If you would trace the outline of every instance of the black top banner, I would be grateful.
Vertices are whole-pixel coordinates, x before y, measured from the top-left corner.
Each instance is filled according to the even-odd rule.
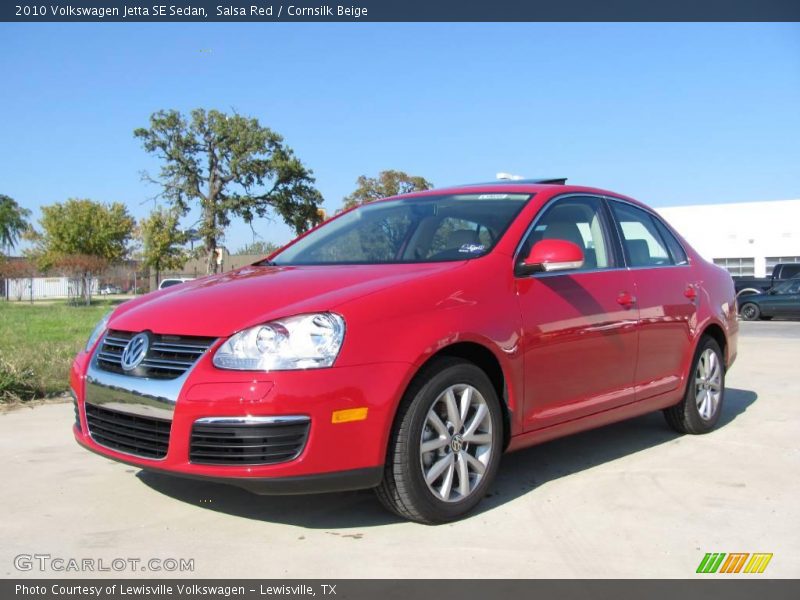
[[[183,0],[161,3],[157,0],[42,0],[29,2],[21,1],[3,4],[0,8],[0,21],[44,22],[310,22],[525,22],[582,21],[586,22],[727,21],[731,22],[774,21],[800,21],[800,0],[344,0],[340,3],[321,0],[291,0],[284,2],[269,0]]]

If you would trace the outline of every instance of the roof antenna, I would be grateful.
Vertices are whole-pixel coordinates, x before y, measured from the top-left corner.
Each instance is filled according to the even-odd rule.
[[[524,179],[524,177],[520,175],[516,175],[504,172],[498,172],[496,175],[496,179],[501,180],[519,181]]]

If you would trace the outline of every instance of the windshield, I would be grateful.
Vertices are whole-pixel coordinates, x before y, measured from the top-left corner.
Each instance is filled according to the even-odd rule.
[[[279,265],[415,263],[463,260],[483,256],[491,250],[531,196],[530,194],[466,194],[431,196],[378,202],[364,205],[324,225],[273,257],[273,263]]]

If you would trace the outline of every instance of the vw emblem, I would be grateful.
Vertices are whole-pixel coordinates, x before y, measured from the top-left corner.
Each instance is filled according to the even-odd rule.
[[[124,350],[121,357],[121,367],[126,371],[130,371],[139,366],[146,356],[149,346],[149,337],[147,333],[143,332],[136,335],[129,341]]]
[[[451,449],[453,453],[458,453],[462,450],[463,446],[463,440],[461,435],[457,435],[453,436],[451,440]]]

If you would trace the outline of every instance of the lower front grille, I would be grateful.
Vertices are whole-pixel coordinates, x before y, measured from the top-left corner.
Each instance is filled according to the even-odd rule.
[[[81,426],[79,409],[77,401],[74,397],[73,400],[73,406],[74,410],[75,424],[79,432],[80,431],[82,430]]]
[[[273,464],[291,460],[299,456],[306,444],[310,422],[307,418],[295,418],[284,422],[248,422],[244,420],[238,423],[225,420],[204,422],[200,421],[195,423],[192,430],[190,448],[190,461],[197,464],[230,465],[258,465]]]
[[[107,409],[87,403],[85,409],[89,434],[95,442],[105,447],[129,454],[151,459],[161,459],[166,456],[169,442],[171,424],[170,420],[135,415]]]

